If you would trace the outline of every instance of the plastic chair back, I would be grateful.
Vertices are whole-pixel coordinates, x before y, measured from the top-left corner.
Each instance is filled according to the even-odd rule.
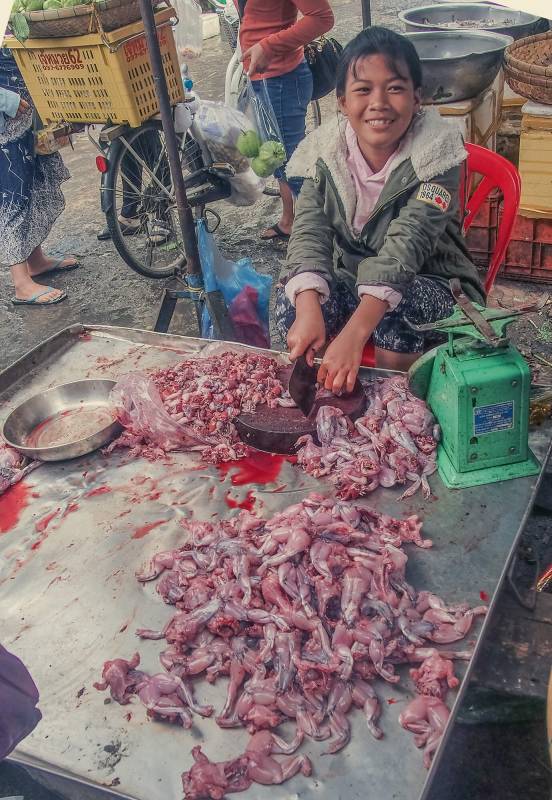
[[[502,156],[484,147],[466,142],[465,147],[468,152],[465,175],[466,186],[470,189],[474,174],[478,174],[483,177],[469,198],[465,207],[463,230],[467,231],[480,207],[493,191],[499,190],[503,196],[502,209],[497,232],[497,240],[488,267],[485,282],[485,291],[490,292],[506,253],[519,207],[521,192],[521,178],[515,166]]]
[[[488,267],[484,286],[487,294],[492,287],[505,256],[519,207],[521,192],[521,178],[514,165],[502,156],[484,147],[466,142],[465,147],[468,153],[460,189],[461,205],[464,214],[463,233],[467,231],[484,201],[497,189],[502,193],[503,198],[496,243]],[[365,346],[361,366],[375,366],[375,352],[373,341],[369,340]],[[475,174],[481,175],[482,178],[465,203],[465,198],[470,192]]]

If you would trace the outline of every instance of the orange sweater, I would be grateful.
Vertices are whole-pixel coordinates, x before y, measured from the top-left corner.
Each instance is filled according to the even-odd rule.
[[[334,17],[328,0],[247,0],[240,28],[240,44],[243,53],[258,42],[270,57],[269,67],[261,74],[255,74],[249,77],[256,79],[279,76],[289,72],[297,67],[304,57],[304,46],[316,38],[326,33],[333,27]],[[245,69],[249,69],[249,59],[244,64]],[[302,18],[298,20],[298,11],[302,14]]]

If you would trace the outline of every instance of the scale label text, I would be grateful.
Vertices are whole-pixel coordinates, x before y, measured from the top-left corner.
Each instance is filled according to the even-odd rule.
[[[512,429],[514,424],[514,401],[500,403],[477,407],[473,409],[474,436],[478,436],[491,433],[498,431]]]

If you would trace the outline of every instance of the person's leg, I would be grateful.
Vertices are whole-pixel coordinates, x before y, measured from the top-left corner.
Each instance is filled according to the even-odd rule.
[[[49,288],[34,281],[27,262],[22,263],[11,266],[10,270],[15,291],[15,298],[25,301],[29,300]],[[64,295],[64,291],[57,289],[53,289],[36,300],[37,304],[46,303]]]
[[[283,140],[286,151],[286,160],[288,161],[298,145],[306,135],[305,123],[308,105],[312,97],[312,75],[306,62],[302,62],[296,69],[280,77],[267,79],[266,83],[267,89]],[[273,225],[261,234],[262,239],[272,239],[283,238],[277,234],[279,230],[285,237],[291,233],[294,215],[294,201],[301,188],[301,181],[288,181],[285,175],[285,169],[281,168],[274,173],[279,181],[282,204],[282,212],[276,230]]]
[[[32,252],[25,263],[28,267],[28,272],[31,277],[36,277],[51,270],[58,260],[46,256],[42,250],[41,246],[37,246]],[[66,269],[70,270],[78,263],[76,258],[69,256],[61,261],[56,268],[60,271]]]
[[[424,351],[427,338],[423,333],[415,331],[408,323],[419,325],[445,318],[451,314],[454,306],[454,301],[450,292],[446,286],[428,277],[418,276],[412,281],[396,309],[386,314],[374,331],[373,338],[375,347],[376,367],[406,371]]]
[[[289,237],[293,225],[294,215],[294,195],[288,183],[285,180],[278,178],[282,208],[279,221],[274,225],[262,232],[260,238],[268,241],[280,238],[285,238]]]

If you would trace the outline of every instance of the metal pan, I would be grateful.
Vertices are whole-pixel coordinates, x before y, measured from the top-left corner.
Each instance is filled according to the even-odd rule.
[[[92,379],[78,381],[61,385],[35,395],[21,404],[9,415],[4,424],[2,434],[7,443],[29,458],[45,461],[56,461],[75,458],[89,453],[107,444],[122,428],[116,420],[114,409],[109,400],[110,393],[116,381]]]

